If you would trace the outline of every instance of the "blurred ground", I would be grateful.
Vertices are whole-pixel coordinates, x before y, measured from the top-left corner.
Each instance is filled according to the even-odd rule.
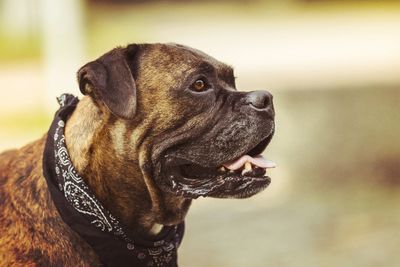
[[[229,5],[225,3],[189,4],[156,3],[125,6],[87,5],[84,9],[85,56],[73,67],[73,71],[64,73],[68,84],[63,83],[51,93],[55,97],[58,90],[78,94],[74,72],[82,65],[113,47],[131,42],[179,42],[196,47],[234,66],[239,90],[248,90],[269,88],[274,95],[277,118],[277,133],[265,155],[278,163],[278,169],[271,171],[272,183],[266,191],[248,200],[226,200],[202,199],[195,201],[187,219],[187,231],[179,254],[181,266],[199,267],[242,266],[328,266],[398,266],[400,241],[399,225],[400,187],[400,101],[400,4],[396,1],[339,2],[319,4],[297,4],[293,1],[286,5],[266,3],[252,4],[239,2]],[[12,50],[13,43],[2,42],[0,53],[0,150],[22,145],[41,136],[47,130],[56,102],[49,106],[48,96],[42,97],[48,74],[40,40],[33,38],[19,49]],[[68,50],[59,51],[68,58]]]

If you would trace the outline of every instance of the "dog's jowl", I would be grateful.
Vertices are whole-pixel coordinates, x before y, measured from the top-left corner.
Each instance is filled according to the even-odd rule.
[[[83,96],[80,100],[72,95],[64,94],[58,98],[60,106],[46,135],[20,149],[0,153],[0,266],[177,266],[177,250],[183,237],[185,216],[193,199],[200,197],[237,198],[249,197],[265,189],[271,183],[266,171],[276,165],[261,155],[274,135],[274,111],[271,94],[267,91],[237,92],[232,68],[197,50],[176,44],[133,44],[126,47],[116,48],[82,67],[78,72],[78,83]]]

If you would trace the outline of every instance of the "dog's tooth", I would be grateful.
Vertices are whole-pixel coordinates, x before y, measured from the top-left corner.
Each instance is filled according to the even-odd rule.
[[[241,175],[245,175],[245,174],[250,172],[251,171],[247,169],[243,169],[241,172]]]
[[[252,170],[252,166],[250,162],[247,161],[245,164],[244,169],[248,171],[251,171]]]
[[[219,171],[224,172],[226,172],[226,168],[223,166],[222,165],[219,169]]]

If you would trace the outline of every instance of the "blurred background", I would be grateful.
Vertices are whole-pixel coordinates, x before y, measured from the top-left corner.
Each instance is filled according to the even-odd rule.
[[[235,67],[238,88],[242,90],[268,89],[274,94],[277,126],[276,136],[264,154],[279,165],[271,173],[272,183],[267,190],[252,198],[244,200],[201,199],[194,202],[187,218],[187,230],[179,255],[180,265],[192,267],[253,266],[364,266],[399,266],[400,256],[400,2],[396,1],[260,0],[212,1],[56,0],[0,0],[0,150],[17,147],[40,137],[47,131],[52,115],[57,108],[55,97],[64,92],[79,94],[75,73],[81,66],[116,46],[136,42],[175,42],[195,47]]]

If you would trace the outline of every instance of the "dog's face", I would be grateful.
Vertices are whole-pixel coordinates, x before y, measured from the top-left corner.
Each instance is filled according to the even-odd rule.
[[[81,91],[91,96],[105,113],[133,129],[140,129],[140,133],[129,137],[131,141],[125,143],[124,155],[127,159],[136,153],[142,171],[152,182],[147,181],[145,185],[157,187],[155,191],[166,192],[186,198],[195,198],[199,196],[224,197],[248,197],[261,191],[269,185],[271,179],[265,175],[265,162],[253,165],[252,169],[243,171],[245,158],[252,162],[257,162],[257,157],[266,147],[274,134],[274,112],[271,95],[266,91],[246,92],[237,92],[232,68],[197,50],[174,44],[147,44],[143,45],[130,45],[126,48],[117,48],[83,67],[78,74]]]

